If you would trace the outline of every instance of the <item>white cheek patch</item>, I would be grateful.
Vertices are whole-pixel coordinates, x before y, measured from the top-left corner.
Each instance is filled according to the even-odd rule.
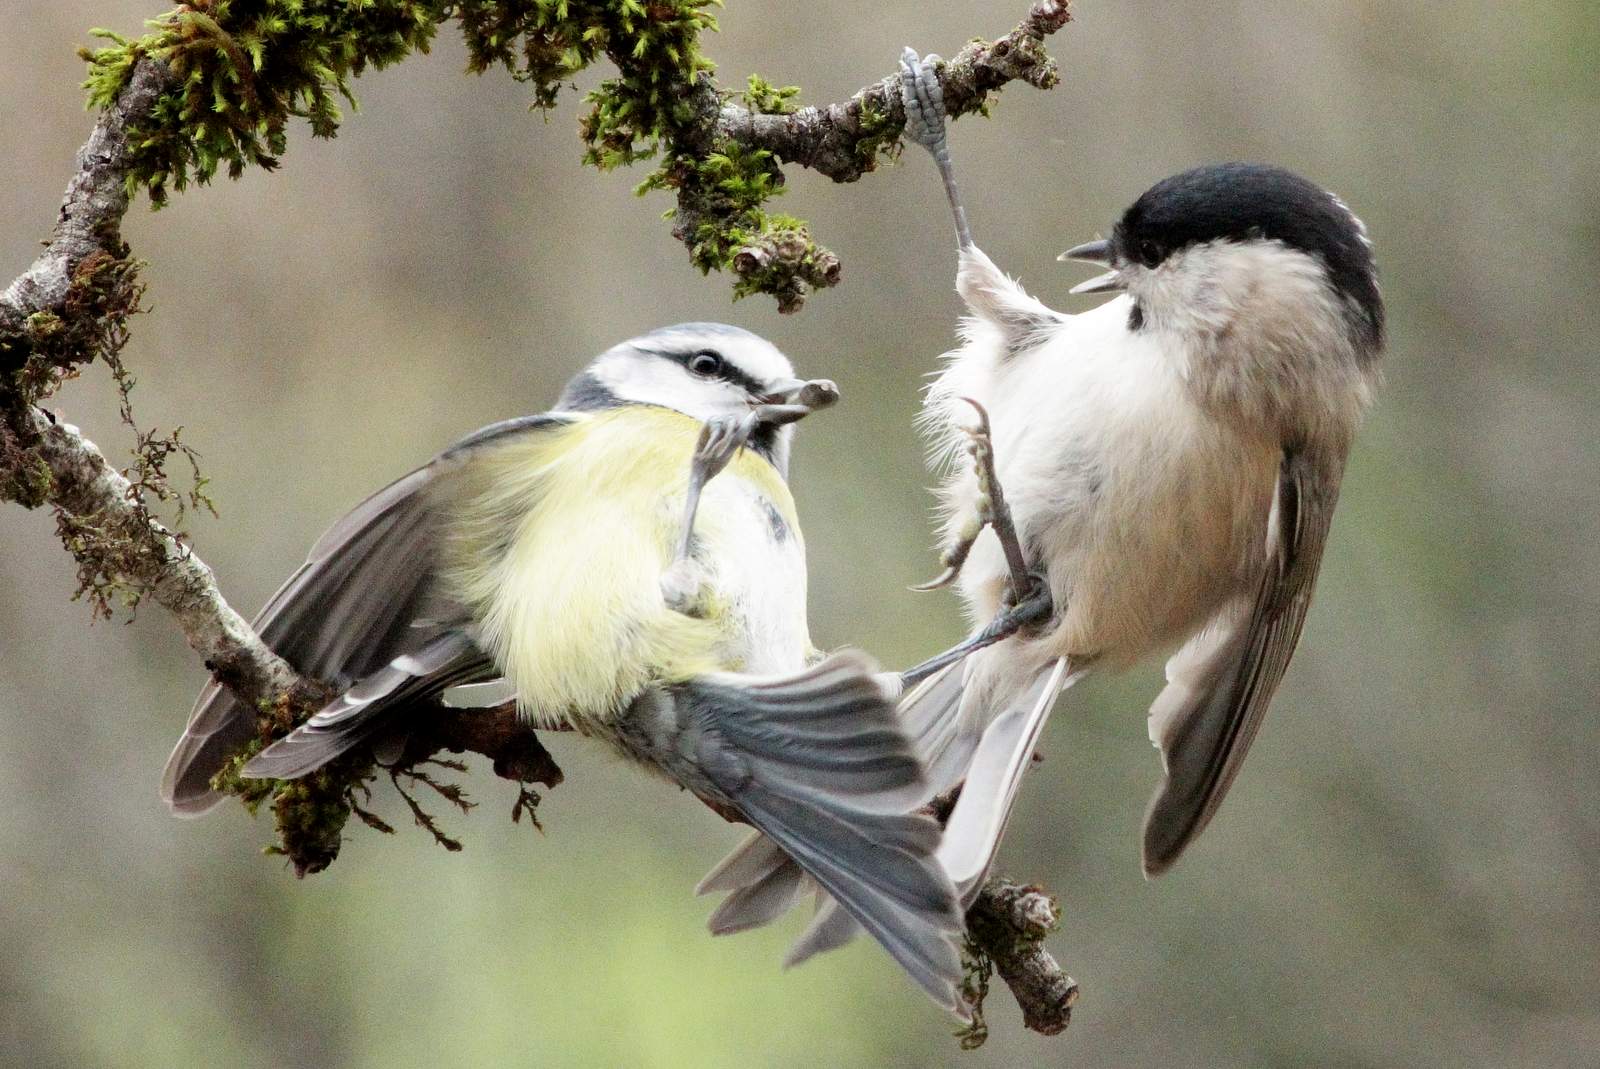
[[[1277,241],[1218,242],[1185,249],[1154,269],[1141,269],[1131,277],[1130,291],[1141,304],[1146,324],[1160,334],[1188,383],[1206,404],[1220,405],[1244,417],[1271,425],[1326,428],[1329,433],[1349,433],[1371,400],[1371,381],[1359,367],[1348,304],[1333,290],[1320,260]]]
[[[1246,242],[1211,242],[1178,252],[1156,268],[1139,270],[1130,281],[1130,290],[1140,302],[1146,318],[1159,327],[1186,334],[1207,335],[1240,330],[1240,321],[1249,318],[1250,330],[1277,336],[1281,328],[1318,330],[1321,324],[1307,320],[1325,319],[1330,328],[1342,332],[1343,324],[1338,302],[1317,259],[1274,240]]]
[[[700,420],[739,413],[749,406],[742,390],[722,380],[698,378],[670,358],[639,352],[624,352],[601,358],[592,368],[592,374],[620,400],[669,408]]]

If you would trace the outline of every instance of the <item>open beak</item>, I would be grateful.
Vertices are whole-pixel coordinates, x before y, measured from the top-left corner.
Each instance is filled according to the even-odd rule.
[[[760,399],[766,408],[765,421],[776,424],[793,423],[813,412],[832,406],[839,398],[839,390],[835,383],[825,379],[811,380],[789,379],[775,383],[772,389]]]
[[[1076,246],[1057,256],[1059,261],[1079,261],[1096,263],[1104,265],[1110,264],[1112,257],[1110,240],[1100,239]],[[1121,291],[1126,288],[1119,271],[1112,270],[1073,287],[1069,292],[1073,294],[1086,294]]]

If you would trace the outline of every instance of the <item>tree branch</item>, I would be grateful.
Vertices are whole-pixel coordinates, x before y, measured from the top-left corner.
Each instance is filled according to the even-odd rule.
[[[988,959],[1012,993],[1022,1011],[1026,1028],[1050,1036],[1066,1030],[1079,993],[1078,984],[1065,974],[1043,944],[1044,938],[1059,926],[1059,908],[1054,898],[1038,886],[1016,884],[998,876],[988,881],[967,916],[969,941]],[[979,1044],[987,1029],[982,1025],[982,994],[978,994],[973,1037]]]
[[[171,612],[189,643],[215,676],[247,702],[274,701],[303,685],[301,678],[263,643],[252,627],[226,603],[207,564],[144,510],[127,478],[111,468],[98,448],[73,428],[34,408],[31,413],[32,452],[48,467],[51,485],[48,500],[71,522],[79,537],[68,546],[82,566],[106,572],[115,564],[115,580],[135,587]]]
[[[906,121],[898,72],[860,90],[846,102],[819,107],[805,107],[788,114],[761,113],[751,107],[728,104],[718,114],[718,132],[748,146],[772,151],[781,160],[815,170],[838,182],[853,182],[874,169],[879,150],[900,138]],[[1055,87],[1060,75],[1044,48],[1044,39],[1070,22],[1070,0],[1039,0],[1016,28],[995,42],[971,42],[937,71],[949,117],[954,118],[983,110],[992,94],[1011,81],[1022,81],[1040,90]]]
[[[77,267],[96,252],[114,252],[120,248],[120,223],[129,205],[130,127],[149,116],[161,94],[171,86],[173,78],[165,65],[149,58],[138,62],[124,91],[113,105],[102,112],[90,136],[77,155],[78,167],[67,188],[50,242],[31,267],[0,293],[0,347],[7,336],[22,333],[27,318],[41,312],[62,316],[67,313]]]
[[[723,102],[707,78],[694,93],[697,132],[683,137],[702,170],[709,150],[739,160],[745,170],[761,174],[761,154],[817,171],[838,182],[851,182],[876,169],[880,156],[897,153],[905,120],[899,74],[891,74],[839,104],[790,110],[785,95],[766,105],[751,91],[742,105]],[[832,287],[843,275],[837,255],[813,242],[801,221],[777,218],[755,227],[745,221],[752,211],[742,200],[709,193],[695,168],[681,163],[666,165],[667,181],[679,193],[673,233],[689,247],[693,261],[702,268],[727,267],[737,276],[736,294],[762,292],[776,296],[781,312],[797,311],[809,289]],[[953,118],[986,110],[991,96],[1012,80],[1049,90],[1059,82],[1059,72],[1044,48],[1044,39],[1070,22],[1070,0],[1038,0],[1018,26],[995,42],[974,41],[937,69],[948,114]],[[782,171],[768,164],[771,186],[782,187]],[[727,178],[718,173],[717,191],[727,186]]]

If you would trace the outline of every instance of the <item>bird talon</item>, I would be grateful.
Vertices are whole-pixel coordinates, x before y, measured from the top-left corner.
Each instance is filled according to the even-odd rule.
[[[927,582],[910,586],[909,590],[916,592],[930,592],[946,587],[956,579],[960,571],[959,564],[948,564],[944,572]]]

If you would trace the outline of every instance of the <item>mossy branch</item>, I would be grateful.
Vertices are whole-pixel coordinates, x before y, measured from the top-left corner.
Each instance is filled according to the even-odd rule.
[[[144,188],[156,207],[192,182],[207,183],[219,170],[236,177],[250,166],[275,169],[285,151],[290,120],[303,117],[316,137],[333,137],[343,118],[339,101],[355,106],[350,82],[368,68],[381,68],[429,48],[440,24],[453,20],[466,38],[472,71],[502,67],[531,88],[535,108],[552,109],[577,73],[604,59],[617,71],[586,96],[588,111],[580,123],[585,162],[604,171],[653,159],[656,165],[638,189],[674,191],[673,230],[701,271],[731,270],[736,298],[761,292],[776,298],[782,311],[796,311],[809,293],[839,281],[839,258],[815,242],[803,220],[769,211],[784,187],[783,162],[809,167],[840,181],[854,181],[896,150],[904,119],[896,81],[886,77],[842,104],[799,108],[797,87],[776,87],[752,74],[742,94],[721,89],[701,45],[702,34],[717,29],[710,0],[194,0],[152,20],[138,39],[96,29],[107,44],[82,54],[89,63],[88,102],[103,109],[115,106],[138,73],[153,61],[166,72],[157,97],[140,112],[125,171],[129,188]],[[1039,0],[1016,28],[999,40],[970,43],[939,72],[952,116],[985,110],[994,92],[1013,80],[1048,89],[1058,77],[1042,41],[1069,21],[1069,0]]]

